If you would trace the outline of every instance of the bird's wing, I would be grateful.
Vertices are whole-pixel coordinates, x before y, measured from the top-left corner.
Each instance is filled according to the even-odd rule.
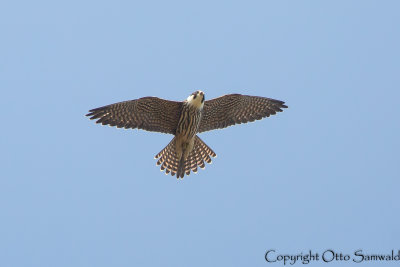
[[[282,108],[287,108],[283,101],[262,97],[234,94],[226,95],[207,101],[205,101],[203,109],[203,114],[198,132],[203,132],[216,129],[224,128],[236,124],[251,122],[255,120],[259,120],[265,117],[268,117],[282,111]]]
[[[129,101],[121,102],[90,110],[86,116],[93,120],[97,120],[96,123],[100,123],[103,125],[115,126],[119,128],[135,128],[164,133],[175,134],[182,106],[182,102],[171,101],[162,99],[155,97],[145,97],[138,99]]]

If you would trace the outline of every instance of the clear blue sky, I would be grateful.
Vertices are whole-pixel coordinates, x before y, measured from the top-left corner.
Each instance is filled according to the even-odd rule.
[[[400,133],[399,85],[400,81],[400,5],[398,1],[362,1],[50,1],[5,1],[0,4],[0,86],[1,90],[0,189],[0,266],[52,266],[284,266],[280,263],[267,264],[263,254],[270,248],[284,254],[331,249],[351,254],[358,249],[373,253],[399,249],[400,231],[399,201],[400,175],[399,165]],[[182,180],[161,173],[153,158],[173,136],[136,130],[124,130],[96,125],[84,116],[89,109],[125,100],[153,96],[174,100],[183,100],[197,89],[204,91],[208,100],[231,92],[264,96],[286,101],[290,108],[279,115],[257,122],[201,134],[201,138],[219,155],[212,164]]]

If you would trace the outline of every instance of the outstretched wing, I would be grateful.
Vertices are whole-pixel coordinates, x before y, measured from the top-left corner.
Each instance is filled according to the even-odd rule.
[[[155,97],[145,97],[139,99],[117,103],[90,110],[86,116],[93,120],[97,120],[96,123],[100,123],[103,125],[115,126],[119,128],[135,128],[164,133],[175,134],[182,106],[182,102],[171,101],[162,99]]]
[[[236,124],[251,122],[255,120],[259,120],[265,117],[276,114],[278,112],[282,112],[282,108],[287,108],[283,101],[262,97],[234,94],[230,94],[204,102],[203,113],[198,133],[216,129],[224,128]]]

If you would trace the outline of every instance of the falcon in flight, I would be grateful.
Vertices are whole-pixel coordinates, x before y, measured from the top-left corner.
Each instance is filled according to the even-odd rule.
[[[161,170],[174,176],[176,174],[177,178],[183,178],[185,174],[189,175],[190,171],[197,172],[197,167],[205,169],[205,162],[211,163],[211,157],[216,157],[216,153],[198,137],[197,133],[224,128],[236,124],[251,122],[281,112],[283,108],[287,108],[284,102],[270,98],[235,94],[225,95],[205,102],[205,94],[201,91],[195,91],[185,101],[181,102],[166,100],[155,97],[145,97],[129,101],[121,102],[90,110],[87,116],[99,123],[126,129],[131,128],[145,129],[143,130],[165,133],[174,135],[172,141],[156,155],[157,165],[161,165]]]

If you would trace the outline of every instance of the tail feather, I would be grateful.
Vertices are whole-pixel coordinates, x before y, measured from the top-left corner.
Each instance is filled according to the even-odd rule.
[[[175,138],[171,140],[171,141],[168,145],[155,156],[155,160],[156,159],[158,158],[157,165],[161,165],[161,171],[165,170],[166,174],[172,173],[171,174],[172,176],[175,175],[178,170],[177,168],[178,164],[177,163],[178,161],[177,156],[175,150]]]
[[[197,161],[197,165],[202,169],[206,168],[205,167],[205,164],[203,159],[201,153],[197,153],[196,156]]]
[[[167,174],[171,173],[172,176],[177,175],[177,178],[183,178],[185,174],[189,176],[191,171],[197,173],[199,167],[203,169],[205,168],[205,162],[210,163],[212,162],[211,157],[216,157],[215,152],[210,148],[196,135],[195,138],[193,149],[189,154],[186,160],[182,158],[183,159],[178,159],[175,146],[175,136],[168,145],[155,156],[156,160],[158,158],[157,165],[161,165],[161,171],[165,171],[166,175]]]
[[[190,158],[188,158],[185,163],[185,173],[186,175],[190,175],[191,167]],[[183,176],[182,177],[183,179]]]
[[[184,156],[182,156],[179,162],[178,166],[178,170],[176,174],[177,174],[177,178],[182,178],[184,177],[185,165],[185,161],[183,157]]]
[[[190,153],[189,157],[190,159],[190,169],[195,173],[197,173],[197,162],[196,158],[195,153]]]
[[[204,163],[202,159],[201,154],[199,151],[199,149],[200,148],[196,147],[196,151],[194,156],[195,158],[195,164],[202,169],[204,169],[205,168]]]
[[[197,173],[197,166],[196,153],[190,153],[186,162],[187,162],[188,166],[184,169],[191,170],[193,171],[191,172]],[[189,175],[188,173],[187,175]]]

